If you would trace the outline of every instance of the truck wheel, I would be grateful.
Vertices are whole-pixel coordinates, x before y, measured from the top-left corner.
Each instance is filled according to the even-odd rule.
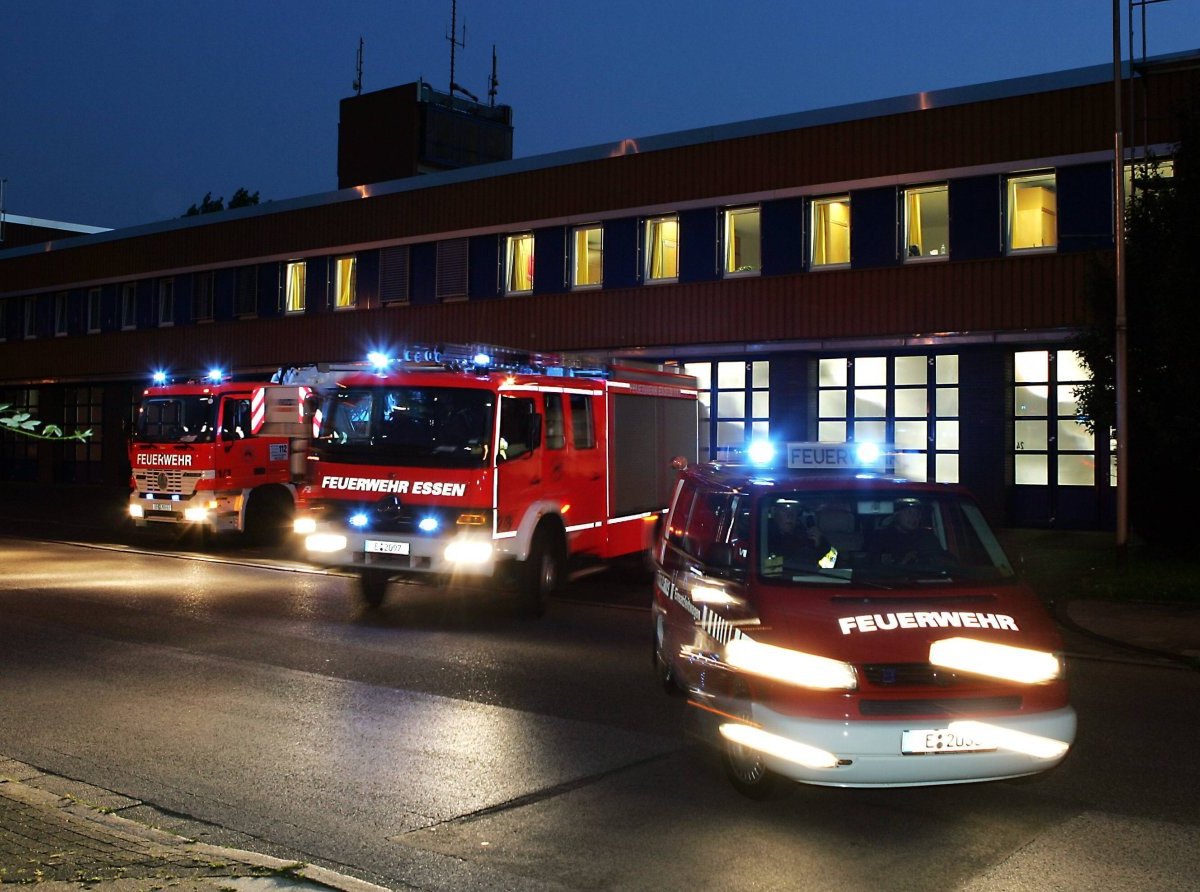
[[[390,576],[386,571],[375,569],[362,569],[359,574],[359,590],[360,598],[367,607],[376,608],[380,607],[384,601]]]
[[[251,543],[258,545],[275,545],[284,542],[286,534],[289,530],[293,507],[290,496],[278,491],[265,491],[252,494],[246,508],[244,524],[244,538]]]
[[[723,762],[727,776],[735,790],[748,798],[758,800],[777,798],[790,789],[790,784],[786,779],[767,768],[760,752],[733,742],[722,737],[721,741]],[[740,695],[740,704],[730,711],[733,716],[750,721],[751,713],[748,691],[743,690]]]
[[[549,597],[559,586],[565,558],[565,546],[561,536],[548,525],[542,524],[535,532],[528,557],[523,567],[522,593],[529,612],[535,616],[541,616],[545,613]]]

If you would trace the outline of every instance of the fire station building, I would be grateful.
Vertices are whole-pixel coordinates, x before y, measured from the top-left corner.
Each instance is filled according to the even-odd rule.
[[[122,484],[128,479],[124,430],[154,369],[185,379],[217,366],[241,377],[266,376],[281,367],[348,361],[408,344],[483,343],[537,351],[619,356],[679,364],[702,384],[701,457],[721,457],[751,440],[877,440],[898,448],[897,472],[921,480],[963,482],[1002,526],[1110,527],[1114,500],[1110,441],[1079,424],[1073,390],[1086,374],[1071,346],[1089,316],[1083,288],[1090,266],[1114,262],[1114,114],[1112,66],[1100,66],[641,138],[536,157],[511,159],[511,110],[465,102],[418,83],[346,99],[340,108],[338,191],[120,230],[60,233],[53,240],[0,248],[0,403],[29,408],[45,423],[94,432],[85,442],[43,442],[0,432],[0,480]],[[1150,59],[1123,82],[1127,159],[1154,158],[1168,170],[1178,131],[1176,113],[1200,87],[1200,53]]]

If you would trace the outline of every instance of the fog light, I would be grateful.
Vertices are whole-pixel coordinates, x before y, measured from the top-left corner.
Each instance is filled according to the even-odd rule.
[[[447,562],[462,564],[482,564],[488,562],[492,556],[492,546],[490,542],[479,540],[462,539],[454,541],[447,545],[444,555]]]
[[[328,553],[340,551],[346,548],[347,540],[345,536],[327,533],[309,535],[305,540],[305,546],[308,551],[323,553]]]

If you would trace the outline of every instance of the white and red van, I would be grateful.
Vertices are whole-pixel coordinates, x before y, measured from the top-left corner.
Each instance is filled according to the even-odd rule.
[[[657,547],[653,607],[654,653],[657,670],[669,690],[684,690],[700,733],[720,747],[728,775],[739,791],[754,797],[770,794],[785,780],[845,787],[882,787],[983,781],[1035,774],[1061,762],[1074,739],[1076,718],[1068,699],[1060,637],[1053,621],[1032,590],[1017,576],[973,499],[958,486],[913,482],[882,475],[704,463],[682,470]],[[789,454],[832,455],[829,444],[789,444]]]

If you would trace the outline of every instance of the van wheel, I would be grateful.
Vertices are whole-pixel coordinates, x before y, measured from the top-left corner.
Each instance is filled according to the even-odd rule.
[[[777,798],[789,790],[791,786],[787,779],[775,773],[766,766],[761,752],[721,737],[722,759],[726,773],[733,787],[741,794],[751,799],[762,800]],[[744,689],[740,695],[739,703],[730,713],[749,722],[751,718],[749,695]]]
[[[359,572],[359,596],[366,607],[377,608],[381,606],[385,598],[388,584],[390,577],[386,571],[375,569],[364,569]]]
[[[565,559],[565,545],[561,536],[544,523],[535,532],[528,557],[523,566],[522,592],[527,609],[533,616],[541,616],[545,613],[550,595],[559,587]]]

